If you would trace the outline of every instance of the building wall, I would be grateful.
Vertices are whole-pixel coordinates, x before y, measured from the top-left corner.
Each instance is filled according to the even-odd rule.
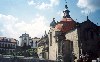
[[[0,53],[3,54],[1,53],[6,54],[11,53],[15,51],[17,43],[17,41],[12,38],[3,38],[1,39],[0,40]]]
[[[81,23],[78,28],[79,38],[79,43],[81,43],[80,46],[82,49],[82,54],[85,54],[83,55],[88,54],[89,55],[91,59],[95,59],[100,56],[98,56],[99,54],[97,53],[100,53],[100,52],[97,51],[100,51],[99,46],[99,38],[100,36],[98,35],[99,33],[99,31],[96,24],[95,24],[89,20],[86,21]],[[82,45],[81,46],[81,44],[82,44]]]
[[[75,61],[76,62],[77,62],[77,59],[79,59],[79,51],[78,40],[78,36],[77,29],[73,29],[75,30],[71,30],[71,31],[66,33],[65,38],[66,36],[66,40],[68,40],[72,42],[73,42],[73,52],[77,58]],[[73,61],[74,57],[74,55],[72,59]],[[70,53],[70,52],[69,51],[69,53]],[[66,54],[67,54],[67,53],[66,52]],[[66,57],[66,59],[67,59],[67,58]]]
[[[37,43],[38,48],[37,46],[37,51],[39,58],[48,59],[48,43],[49,39],[48,41],[48,35],[46,33]]]
[[[67,40],[63,42],[63,58],[64,62],[71,62],[72,60],[72,56],[73,46],[73,42],[69,40]]]
[[[55,36],[55,32],[56,30],[52,28],[51,27],[49,34],[48,33],[49,41],[49,60],[57,60],[58,52],[58,43],[56,42],[56,38],[53,36]]]
[[[24,46],[25,43],[27,47],[28,46],[29,46],[31,41],[32,41],[31,37],[29,37],[29,34],[25,34],[27,33],[23,34],[21,34],[23,35],[18,38],[20,38],[20,42],[19,46],[22,46],[20,47]]]
[[[37,53],[40,59],[43,58],[42,55],[42,51],[44,47],[42,46],[41,46],[37,48]]]
[[[37,48],[37,43],[40,39],[41,38],[36,38],[38,37],[32,39],[33,43],[32,48]],[[31,42],[30,41],[30,43],[31,43]]]

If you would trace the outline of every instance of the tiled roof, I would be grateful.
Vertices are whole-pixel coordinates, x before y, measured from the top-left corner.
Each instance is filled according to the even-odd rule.
[[[71,18],[64,18],[56,25],[55,29],[57,29],[63,32],[66,32],[72,29],[76,26],[76,22]]]

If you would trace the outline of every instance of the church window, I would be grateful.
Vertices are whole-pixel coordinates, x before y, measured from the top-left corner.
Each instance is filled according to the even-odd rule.
[[[52,46],[52,32],[50,32],[50,46]]]

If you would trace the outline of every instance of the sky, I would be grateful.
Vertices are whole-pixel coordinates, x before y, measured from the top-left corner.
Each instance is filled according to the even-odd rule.
[[[42,37],[42,35],[44,35],[46,29],[47,33],[50,28],[49,25],[50,25],[50,21],[51,23],[53,18],[55,18],[56,21],[60,21],[61,20],[63,15],[63,11],[65,8],[65,0],[4,0],[0,0],[0,36],[11,38],[19,39],[20,36],[26,32],[27,33],[33,38],[34,37]],[[86,16],[89,16],[89,19],[96,24],[100,25],[100,0],[66,0],[67,1],[68,9],[70,10],[70,14],[73,19],[77,22],[81,22],[79,23],[86,21]]]

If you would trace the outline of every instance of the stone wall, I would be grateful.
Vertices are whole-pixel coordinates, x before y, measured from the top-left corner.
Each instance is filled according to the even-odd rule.
[[[58,51],[58,43],[56,42],[55,33],[56,30],[52,29],[51,29],[48,35],[49,39],[49,60],[56,60],[57,59]]]
[[[73,29],[75,30],[71,30],[70,32],[66,33],[65,38],[66,36],[66,40],[68,40],[72,42],[73,42],[73,51],[74,55],[78,58],[74,61],[77,62],[77,59],[79,59],[79,51],[78,40],[78,36],[77,29]],[[72,61],[74,58],[73,56],[73,58]]]

